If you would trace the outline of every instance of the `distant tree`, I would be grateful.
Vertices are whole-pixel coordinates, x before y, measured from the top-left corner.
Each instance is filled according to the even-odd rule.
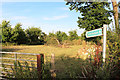
[[[64,32],[61,33],[62,37],[62,41],[67,40],[68,39],[68,35]]]
[[[42,30],[39,28],[32,27],[27,29],[26,28],[26,33],[29,40],[30,44],[40,44],[41,43],[40,38],[41,40],[41,36]]]
[[[43,44],[47,42],[47,35],[44,31],[43,33],[42,31],[41,36],[39,36],[40,44]]]
[[[61,31],[57,31],[56,33],[56,37],[59,42],[63,41],[62,40],[62,32]]]
[[[56,35],[54,33],[50,32],[48,36],[51,37],[56,37]]]
[[[69,38],[71,41],[75,39],[78,39],[77,31],[75,30],[71,31],[69,31]]]
[[[10,39],[12,35],[11,34],[12,29],[10,23],[10,21],[7,21],[3,20],[2,23],[1,28],[2,26],[2,42],[10,42]]]
[[[24,31],[21,26],[23,26],[19,23],[17,24],[16,25],[12,31],[11,32],[12,36],[10,40],[12,40],[10,41],[18,44],[23,44],[27,43],[27,38]]]
[[[56,33],[56,37],[59,41],[60,42],[65,41],[63,40],[67,40],[67,36],[68,37],[66,33],[65,32],[57,31]]]

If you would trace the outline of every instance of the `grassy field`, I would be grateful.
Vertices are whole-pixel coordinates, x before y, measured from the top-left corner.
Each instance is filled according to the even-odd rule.
[[[53,52],[55,55],[56,56],[61,56],[65,55],[68,56],[72,56],[76,55],[78,51],[82,46],[83,45],[77,45],[71,46],[68,48],[63,48],[51,46],[39,45],[30,45],[28,46],[24,45],[20,45],[18,46],[3,46],[2,49],[3,51],[14,52],[30,53],[41,53],[47,55],[51,55]]]
[[[2,47],[2,51],[13,52],[29,53],[44,54],[45,58],[45,60],[44,58],[45,62],[50,62],[51,56],[51,54],[55,54],[55,59],[57,59],[57,60],[62,57],[68,56],[71,57],[75,57],[78,51],[82,46],[83,45],[79,45],[69,46],[69,48],[64,48],[52,46],[38,45],[18,45],[16,46],[4,46]],[[30,60],[37,60],[37,57],[32,55],[19,55],[21,54],[17,55],[17,58],[21,59]],[[11,58],[15,58],[15,55],[13,54],[3,54],[3,57]],[[12,64],[14,60],[9,60],[3,59],[5,60],[1,60],[6,63],[11,63]],[[35,63],[36,65],[36,62]]]
[[[56,78],[81,78],[83,77],[94,78],[94,76],[98,76],[97,77],[103,78],[103,75],[105,75],[104,78],[109,78],[112,76],[110,75],[113,70],[113,73],[115,68],[114,66],[112,69],[110,64],[110,68],[108,64],[108,68],[102,69],[101,67],[100,69],[91,65],[91,61],[87,58],[87,59],[80,58],[76,58],[76,56],[78,52],[78,50],[84,47],[85,49],[86,47],[86,49],[91,47],[93,45],[85,45],[87,46],[79,45],[69,46],[69,48],[64,48],[52,46],[38,45],[19,45],[17,46],[4,46],[2,47],[2,51],[14,52],[29,53],[37,53],[35,54],[41,53],[45,55],[45,57],[45,60],[44,58],[46,65],[47,63],[49,64],[44,67],[49,67],[49,68],[46,73],[48,75],[49,70],[51,70],[50,66],[52,66],[48,63],[50,63],[50,58],[51,54],[54,53],[55,55],[55,66],[56,74]],[[36,56],[26,55],[27,56],[21,55],[16,56],[19,58],[32,60],[36,60],[37,58]],[[10,57],[14,58],[14,55],[7,54],[3,54],[3,57],[7,57],[12,58]],[[4,60],[3,62],[12,64],[14,62],[9,60]],[[25,65],[22,63],[25,63],[21,61],[22,65]],[[34,62],[36,66],[36,62]],[[115,74],[115,78],[117,73],[116,74],[114,73]],[[50,56],[48,57],[46,57],[46,56]],[[106,71],[110,70],[109,71],[109,72]],[[31,66],[30,64],[29,66]],[[118,72],[120,71],[116,71]],[[80,54],[81,56],[81,53]]]
[[[66,66],[71,66],[71,64],[75,64],[76,65],[81,62],[77,61],[75,60],[77,59],[70,58],[72,59],[68,58],[64,58],[66,57],[64,56],[75,57],[79,49],[82,48],[82,45],[79,45],[69,46],[69,48],[64,48],[52,46],[38,45],[20,45],[18,46],[4,46],[2,47],[2,51],[14,52],[29,53],[38,53],[36,54],[41,53],[45,55],[45,57],[45,62],[49,62],[48,63],[50,62],[50,58],[51,54],[54,53],[55,55],[55,69],[58,71],[57,76],[58,77],[62,77],[60,78],[64,77],[63,78],[67,77],[64,72],[66,72],[65,69],[66,71]],[[36,60],[36,56],[26,55],[27,56],[21,55],[16,56],[19,58],[32,60]],[[14,58],[14,55],[9,54],[6,54],[2,56],[5,57]],[[11,60],[3,60],[3,62],[8,63],[14,64],[13,63],[13,61]],[[9,67],[11,66],[7,66],[5,67]],[[48,57],[46,57],[46,56],[50,56]],[[21,62],[22,64],[22,61]],[[36,65],[36,62],[35,63]]]

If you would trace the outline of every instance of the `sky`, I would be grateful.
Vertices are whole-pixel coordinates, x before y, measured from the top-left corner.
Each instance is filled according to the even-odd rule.
[[[75,30],[77,30],[77,34],[80,36],[84,31],[84,29],[80,29],[77,25],[78,25],[77,20],[78,20],[78,16],[81,16],[80,13],[75,11],[76,10],[71,11],[69,10],[69,6],[65,5],[65,2],[63,1],[58,0],[58,2],[57,2],[54,0],[49,1],[47,0],[43,2],[40,0],[39,1],[35,0],[33,3],[33,0],[29,0],[29,1],[26,0],[22,1],[18,0],[18,2],[13,0],[7,0],[2,2],[2,11],[0,10],[1,15],[2,13],[2,20],[10,20],[10,23],[12,26],[13,29],[14,27],[17,23],[21,23],[23,29],[27,29],[29,27],[40,27],[41,30],[46,33],[59,31],[59,30],[67,33],[68,35],[68,31]]]

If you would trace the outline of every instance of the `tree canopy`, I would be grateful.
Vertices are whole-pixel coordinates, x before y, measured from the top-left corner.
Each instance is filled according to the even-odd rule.
[[[79,27],[81,28],[85,28],[85,30],[91,30],[96,29],[104,26],[102,25],[105,24],[110,24],[111,20],[110,21],[108,17],[112,17],[112,10],[110,10],[110,3],[106,2],[67,2],[66,5],[70,5],[69,9],[72,10],[76,9],[75,10],[80,12],[82,15],[83,16],[78,17],[78,21],[77,22]]]
[[[40,43],[40,39],[42,31],[40,28],[31,27],[31,28],[26,29],[26,33],[29,40],[30,44],[36,44]]]
[[[5,21],[5,19],[2,23],[2,41],[5,42],[10,42],[10,39],[12,35],[11,34],[12,29],[10,23],[10,21]]]
[[[71,41],[75,39],[78,39],[77,31],[75,30],[71,31],[69,31],[69,38]]]
[[[81,28],[85,29],[87,31],[103,27],[103,24],[110,24],[111,21],[113,21],[108,18],[113,16],[112,15],[113,11],[111,10],[110,9],[110,3],[106,2],[67,2],[66,5],[70,5],[69,9],[72,10],[76,10],[78,13],[79,11],[82,16],[79,16],[78,19],[77,24],[78,22],[78,27]],[[90,38],[88,39],[84,38],[87,40],[93,40],[95,41],[100,39],[100,37],[96,37],[98,38]],[[85,34],[84,32],[83,34]]]
[[[14,42],[18,44],[23,44],[27,43],[27,38],[24,31],[21,26],[23,26],[19,23],[17,24],[16,25],[14,28],[11,32],[12,36],[10,40],[12,41],[10,42]]]

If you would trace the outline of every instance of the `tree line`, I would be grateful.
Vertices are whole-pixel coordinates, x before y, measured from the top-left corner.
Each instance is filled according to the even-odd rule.
[[[2,38],[2,43],[6,43],[7,42],[11,43],[15,43],[19,45],[22,44],[34,44],[34,45],[38,44],[42,45],[48,42],[50,42],[50,40],[54,40],[59,44],[63,44],[61,43],[65,40],[68,40],[73,41],[71,40],[79,39],[79,37],[76,30],[73,30],[68,32],[69,34],[68,36],[65,32],[59,31],[58,31],[54,33],[50,32],[48,35],[39,28],[41,27],[37,28],[39,27],[30,27],[24,30],[23,28],[22,30],[22,24],[18,23],[17,23],[13,29],[11,26],[10,21],[3,20],[2,23],[1,25],[0,23],[2,30],[2,36],[1,34]]]

